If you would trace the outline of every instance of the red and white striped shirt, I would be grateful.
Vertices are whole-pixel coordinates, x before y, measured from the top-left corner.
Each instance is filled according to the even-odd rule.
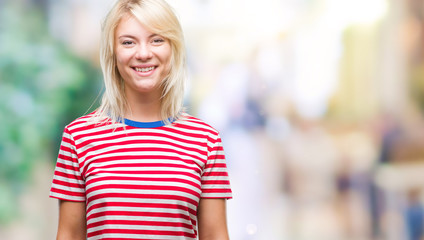
[[[93,113],[77,119],[65,127],[55,170],[50,197],[71,201],[86,202],[87,239],[197,239],[197,209],[200,198],[228,198],[232,197],[224,154],[220,137],[217,131],[202,121],[187,114],[170,125],[164,125],[163,121],[147,123],[126,120],[118,125],[108,124],[97,124],[90,121]]]

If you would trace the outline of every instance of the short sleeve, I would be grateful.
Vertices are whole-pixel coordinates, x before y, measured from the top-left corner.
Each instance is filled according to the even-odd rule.
[[[201,180],[202,198],[224,198],[228,199],[232,198],[232,193],[230,185],[229,177],[227,169],[225,156],[221,139],[218,134],[215,138],[211,137],[208,142],[208,157],[207,162],[202,174]]]
[[[82,202],[86,201],[85,190],[85,182],[81,175],[77,154],[75,144],[71,134],[66,127],[63,134],[59,152],[55,169],[54,174],[52,185],[50,192],[50,197],[59,199],[64,200]]]

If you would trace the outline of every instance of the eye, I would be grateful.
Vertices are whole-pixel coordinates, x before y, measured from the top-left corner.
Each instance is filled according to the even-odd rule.
[[[122,42],[122,45],[129,45],[133,44],[133,41],[127,40],[126,40]]]
[[[165,42],[165,39],[161,38],[155,38],[152,40],[152,44],[157,45],[159,45]]]

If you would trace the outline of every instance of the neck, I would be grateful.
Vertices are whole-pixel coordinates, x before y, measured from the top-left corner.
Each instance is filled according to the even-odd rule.
[[[144,122],[150,122],[162,120],[161,117],[161,101],[159,93],[133,94],[129,93],[131,92],[126,92],[126,96],[128,105],[128,109],[125,112],[124,117],[131,120],[135,121]]]

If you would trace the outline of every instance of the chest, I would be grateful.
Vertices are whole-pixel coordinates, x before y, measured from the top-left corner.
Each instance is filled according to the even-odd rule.
[[[201,192],[201,176],[207,160],[207,145],[200,139],[187,139],[182,136],[173,136],[157,134],[135,133],[131,134],[112,134],[100,136],[93,138],[82,138],[78,139],[77,151],[81,172],[86,182],[86,196],[89,201],[100,198],[145,199],[171,199],[175,201],[184,201],[197,205]]]

